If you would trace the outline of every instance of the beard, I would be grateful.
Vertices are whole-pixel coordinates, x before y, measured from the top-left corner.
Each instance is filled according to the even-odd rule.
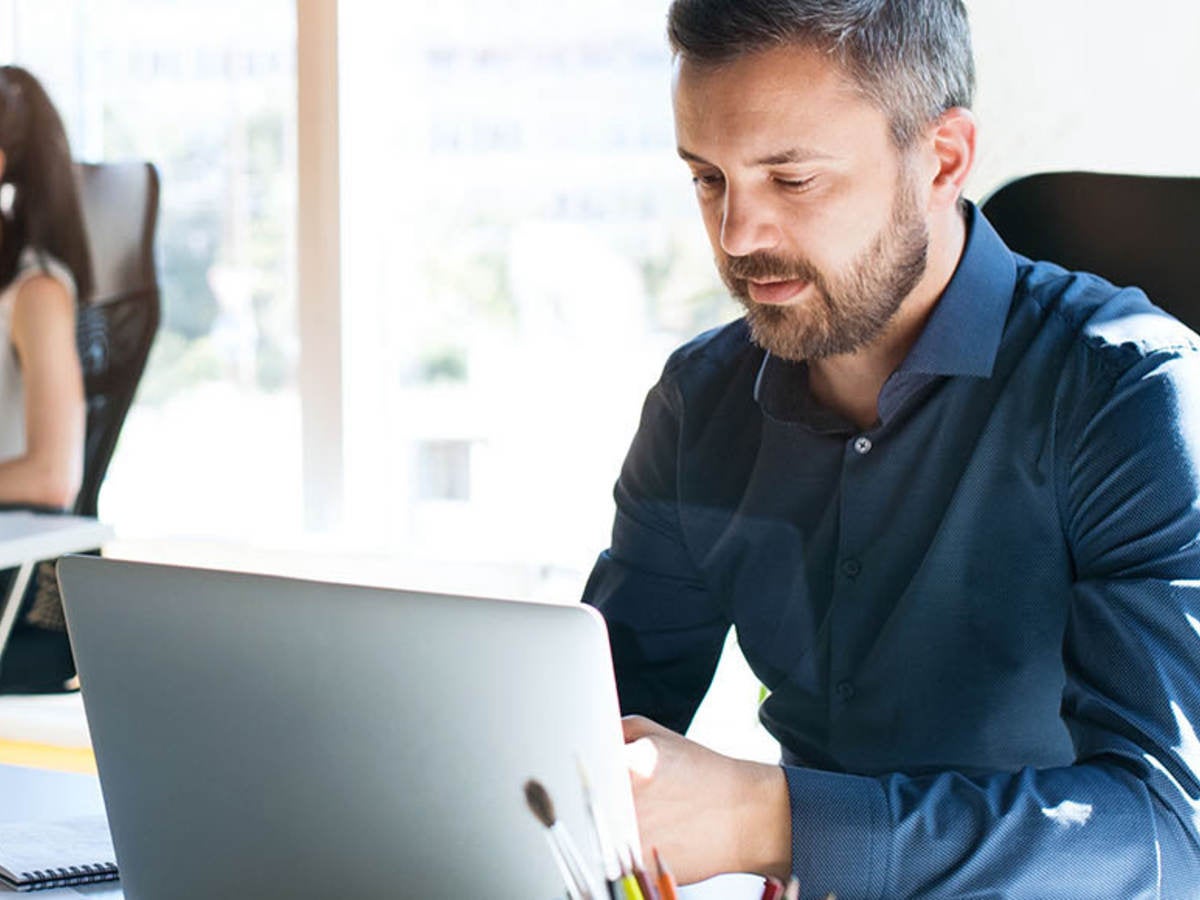
[[[910,179],[902,175],[890,218],[869,246],[840,273],[823,273],[806,259],[761,252],[738,257],[720,256],[717,262],[721,277],[733,296],[743,305],[752,341],[775,356],[792,361],[810,360],[854,352],[875,340],[881,334],[926,270],[929,240],[927,224],[920,215]],[[749,293],[749,280],[804,280],[813,287],[809,297],[797,306],[775,306],[754,302]]]

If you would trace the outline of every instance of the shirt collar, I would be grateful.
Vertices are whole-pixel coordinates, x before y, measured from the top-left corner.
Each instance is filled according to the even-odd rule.
[[[987,377],[991,374],[1016,285],[1016,264],[1012,253],[974,204],[968,203],[966,219],[967,238],[959,264],[930,315],[921,334],[900,366],[897,372],[932,375]]]
[[[990,377],[1000,344],[1016,284],[1017,270],[1013,254],[973,203],[966,202],[966,242],[958,266],[931,313],[921,334],[894,375],[969,376]],[[791,363],[766,353],[753,389],[756,400],[769,415],[782,419],[813,418],[815,404],[807,397],[807,366],[803,363]],[[827,429],[833,423],[822,423]]]

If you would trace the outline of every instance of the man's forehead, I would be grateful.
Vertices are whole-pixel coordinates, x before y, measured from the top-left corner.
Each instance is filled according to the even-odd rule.
[[[738,155],[744,163],[773,165],[806,161],[825,156],[840,146],[843,150],[867,129],[886,132],[886,118],[852,83],[838,63],[827,54],[807,47],[787,45],[745,55],[719,64],[697,63],[686,58],[674,61],[673,97],[677,138],[683,158],[695,161],[717,145],[742,144]]]
[[[827,53],[802,45],[781,45],[745,54],[720,63],[700,62],[684,57],[675,57],[672,74],[672,99],[676,114],[697,115],[719,111],[722,106],[731,111],[750,111],[756,106],[766,111],[782,107],[795,107],[813,104],[859,102],[864,99],[862,92],[837,61]]]
[[[697,59],[678,53],[672,58],[672,84],[677,87],[682,79],[698,84],[719,83],[732,79],[768,84],[788,81],[841,83],[846,87],[854,89],[853,79],[835,54],[805,43],[784,43],[767,46],[715,61]]]

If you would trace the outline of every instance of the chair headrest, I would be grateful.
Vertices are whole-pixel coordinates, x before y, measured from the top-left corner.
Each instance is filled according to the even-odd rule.
[[[153,240],[157,217],[159,183],[157,173],[151,164],[143,162],[77,164],[81,201],[90,245],[95,286],[94,301],[103,302],[109,298],[153,287],[156,283],[153,253]]]

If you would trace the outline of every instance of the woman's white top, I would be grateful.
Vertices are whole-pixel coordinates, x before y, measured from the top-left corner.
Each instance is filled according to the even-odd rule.
[[[73,302],[75,298],[74,280],[68,268],[58,260],[44,253],[41,260],[33,248],[26,248],[20,256],[17,273],[11,283],[0,292],[0,461],[20,456],[25,452],[25,399],[22,375],[16,350],[12,340],[12,319],[16,296],[22,284],[34,275],[49,274],[65,286]]]

